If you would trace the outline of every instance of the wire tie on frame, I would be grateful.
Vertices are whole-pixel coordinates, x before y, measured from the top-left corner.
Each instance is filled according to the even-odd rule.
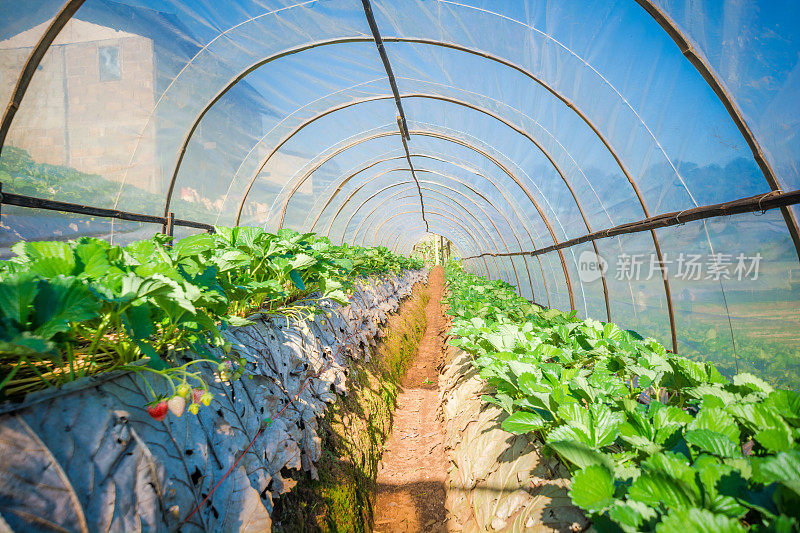
[[[762,213],[754,215],[757,216],[762,216],[766,214],[767,209],[764,209],[762,205],[763,200],[767,198],[776,194],[781,194],[782,192],[781,190],[777,190],[775,191],[770,191],[769,193],[762,195],[758,202],[758,210],[762,211],[760,212]]]

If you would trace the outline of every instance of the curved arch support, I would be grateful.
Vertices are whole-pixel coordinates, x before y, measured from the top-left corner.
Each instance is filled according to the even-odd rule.
[[[500,249],[496,242],[487,229],[478,219],[456,200],[449,197],[445,194],[439,193],[444,195],[451,202],[463,210],[466,216],[463,220],[464,224],[470,225],[473,232],[481,238],[487,247],[490,243],[486,241],[487,237],[495,249]],[[353,235],[352,242],[356,242],[359,234],[364,223],[379,209],[388,201],[398,197],[401,194],[409,191],[399,191],[382,200],[364,217]],[[354,214],[371,199],[380,193],[376,193],[361,204],[354,212]],[[429,197],[429,199],[439,202],[446,206],[450,206],[447,202]],[[363,245],[366,237],[366,229],[361,240],[361,245]],[[500,267],[495,260],[495,265],[499,273]],[[515,269],[514,274],[519,284],[519,279]],[[460,216],[462,214],[449,213],[455,217]],[[439,192],[430,189],[426,189],[432,192]],[[505,273],[509,274],[507,268]]]
[[[471,238],[473,244],[473,248],[479,249],[480,247],[471,232],[468,230],[456,219],[447,214],[432,210],[428,212],[435,216],[441,217],[459,227],[463,233],[463,234]],[[390,216],[380,224],[375,232],[376,235],[379,234],[384,225],[397,217],[412,214],[419,214],[419,211],[405,211],[397,213]],[[484,266],[487,272],[487,276],[491,278],[491,270],[483,257],[484,261]],[[499,268],[497,271],[497,277],[499,277]]]
[[[468,241],[472,239],[471,235],[463,233],[463,227],[456,228],[449,226],[445,221],[444,227],[450,231],[458,235],[462,241],[453,238],[453,235],[446,232],[441,231],[441,227],[436,229],[439,234],[446,237],[453,242],[457,243],[462,242],[457,246],[464,246],[468,249],[475,249],[475,245]],[[396,229],[398,238],[403,235],[404,231],[396,224],[388,226],[386,235],[391,236]],[[476,262],[487,278],[492,279],[493,275],[486,262],[484,261],[482,266],[480,262]],[[397,216],[413,214],[419,214],[415,211],[405,211],[407,212],[397,213]],[[428,233],[423,224],[418,226],[423,235]],[[409,248],[413,247],[413,243],[408,242],[407,245]],[[464,239],[464,235],[469,235],[471,239]],[[382,243],[385,237],[381,237]],[[437,217],[440,214],[436,213]]]
[[[458,183],[480,198],[503,218],[517,243],[520,250],[522,250],[522,245],[506,214],[502,211],[487,198],[476,189],[464,181],[453,176],[422,168],[417,168],[418,173],[429,173],[441,176],[446,179]],[[432,184],[445,188],[463,196],[478,208],[486,217],[491,223],[507,250],[511,250],[490,216],[476,201],[459,191],[443,184],[424,180],[420,180],[420,183]],[[342,210],[358,191],[368,184],[381,177],[384,173],[379,174],[367,180],[351,193],[337,212],[337,214]],[[402,182],[398,182],[383,188],[371,196],[367,201],[378,194],[388,189],[407,184]],[[349,217],[344,227],[344,232],[342,237],[344,237],[357,210],[356,209]],[[526,262],[526,272],[529,279],[529,283],[532,288],[532,278]],[[521,287],[519,283],[519,277],[517,274],[516,269],[513,265],[518,288],[521,292]],[[406,170],[403,168],[397,168],[385,172],[397,170]],[[327,227],[326,234],[329,234],[331,226]],[[314,231],[313,224],[308,231]],[[332,198],[329,198],[329,203]]]
[[[716,94],[747,143],[771,190],[780,190],[780,186],[770,165],[764,156],[763,151],[731,95],[726,91],[711,68],[695,50],[674,22],[652,0],[637,0],[638,4],[659,24],[678,46],[682,52]],[[69,0],[64,5],[34,48],[18,79],[10,102],[4,114],[0,130],[0,152],[4,144],[5,137],[39,64],[55,39],[86,0]],[[313,42],[274,54],[255,63],[238,74],[211,100],[198,116],[186,136],[183,145],[178,153],[178,160],[167,193],[164,216],[167,216],[179,166],[189,141],[203,115],[228,91],[251,72],[272,61],[307,50],[322,46],[355,42],[370,42],[374,40],[366,37],[331,39]],[[542,87],[576,113],[594,132],[610,151],[610,146],[600,132],[574,104],[548,84],[520,65],[485,51],[439,40],[397,37],[383,37],[384,42],[422,44],[453,49],[495,62],[517,71]],[[791,210],[783,207],[782,212],[800,260],[800,232],[796,218]],[[261,14],[249,18],[246,22],[251,22]],[[589,65],[586,60],[576,55],[580,60]],[[521,22],[511,19],[520,24],[531,27]],[[229,31],[225,29],[218,37]]]
[[[472,168],[454,161],[427,154],[413,153],[411,158],[426,158],[456,166],[487,181],[505,199],[505,205],[511,208],[522,228],[526,232],[531,245],[535,246],[535,241],[526,225],[526,218],[522,216],[516,208],[514,199],[508,196],[492,178]],[[381,163],[394,160],[406,159],[403,155],[402,156],[384,157],[359,168],[342,180],[331,195],[327,197],[325,204],[317,215],[311,226],[303,224],[310,231],[314,231],[316,225],[327,208],[339,192],[343,189],[344,185],[360,173]],[[329,234],[335,220],[352,197],[362,187],[360,187],[348,196],[328,223],[325,234]],[[538,255],[536,259],[539,265],[545,294],[547,299],[548,307],[550,306],[549,295],[547,291],[547,283],[541,259]],[[456,181],[469,188],[475,193],[491,204],[479,191],[467,183],[448,174],[449,179]],[[530,281],[532,278],[527,261],[524,257],[523,261]],[[509,226],[512,227],[507,216],[493,204],[491,205],[498,210],[506,220]],[[367,180],[365,184],[383,175],[383,172]],[[516,232],[512,229],[515,239],[520,242]]]
[[[433,182],[420,180],[420,184],[425,183],[441,186],[461,196],[472,203],[476,207],[484,214],[503,244],[506,249],[510,251],[510,249],[504,238],[493,220],[479,204],[458,190]],[[453,199],[447,194],[428,187],[422,187],[422,189],[442,195],[450,201],[457,205],[478,224],[482,227],[492,241],[495,248],[499,249],[496,242],[482,222],[478,221],[476,217],[457,200]],[[515,267],[512,262],[512,270],[517,283],[518,290],[521,290],[521,286],[519,276]],[[377,192],[365,201],[364,203],[389,188],[395,187],[391,185]],[[359,231],[360,224],[354,235],[354,243]],[[376,208],[380,207],[383,203],[382,201]]]
[[[720,85],[708,66],[704,64],[697,54],[693,53],[687,40],[676,26],[649,0],[637,0],[658,23],[665,29],[711,86],[726,108],[748,143],[771,188],[779,187],[762,154],[760,147],[741,116],[733,101]],[[554,90],[521,67],[501,58],[488,53],[454,44],[428,39],[410,39],[398,37],[388,37],[383,40],[389,42],[409,42],[450,48],[473,54],[493,61],[497,61],[521,72],[553,94],[572,109],[578,110]],[[37,53],[43,55],[63,26],[74,15],[74,10],[70,11],[72,6],[80,6],[80,2],[73,1],[67,3],[60,14],[60,27],[57,25],[47,32],[47,40],[42,41],[36,46]],[[369,39],[359,37],[332,39],[325,42],[310,43],[297,48],[276,54],[259,62],[259,66],[276,59],[322,45],[349,42],[368,42]],[[798,235],[797,222],[790,210],[783,208],[784,218],[800,258],[800,239]],[[21,91],[17,90],[14,98],[18,106],[28,86],[23,86]],[[671,298],[667,279],[665,282],[668,304],[672,316]],[[167,205],[174,189],[174,179],[168,191]],[[674,348],[677,348],[675,340],[674,323],[672,323]],[[656,244],[656,251],[661,260],[660,247]],[[185,148],[177,156],[182,159]],[[231,84],[237,83],[239,79],[234,79]],[[258,67],[251,65],[251,70]],[[246,73],[239,75],[245,77]],[[12,122],[9,118],[8,125]]]
[[[505,221],[515,239],[520,250],[523,250],[522,245],[510,221],[504,212],[502,211],[480,192],[476,189],[464,181],[453,176],[418,167],[417,171],[421,173],[430,173],[439,175],[449,180],[454,181],[467,188],[472,193],[485,201],[487,205],[494,209]],[[384,173],[380,173],[370,178],[363,183],[351,193],[337,211],[337,216],[358,191],[376,179],[380,178]],[[487,213],[473,200],[469,198],[487,217],[494,227],[494,223]],[[532,278],[526,263],[526,272],[529,279],[529,283],[532,287]],[[353,216],[351,215],[344,227],[345,231],[348,228]],[[329,235],[333,220],[332,220],[325,233]],[[403,168],[396,168],[385,172],[407,170]],[[320,214],[321,214],[333,198],[331,196]],[[421,180],[421,183],[436,183],[427,181]],[[397,183],[381,190],[401,184]],[[311,225],[310,231],[314,231],[314,225]],[[495,225],[495,231],[500,235],[499,231]],[[504,241],[504,245],[509,249],[508,245]],[[447,187],[449,189],[455,191],[455,189]]]
[[[486,151],[467,142],[452,136],[429,130],[414,129],[409,131],[411,136],[417,136],[437,138],[454,143],[476,152],[496,166],[513,181],[523,191],[530,202],[534,207],[545,225],[554,243],[559,241],[552,226],[538,202],[522,181],[506,166]],[[281,204],[278,217],[278,227],[282,226],[288,204],[289,199],[314,172],[329,160],[348,149],[361,143],[376,139],[401,134],[396,131],[387,131],[372,134],[349,143],[335,150],[304,173],[294,184],[287,197]],[[570,276],[563,253],[558,253],[567,286],[571,310],[575,309],[574,295]]]

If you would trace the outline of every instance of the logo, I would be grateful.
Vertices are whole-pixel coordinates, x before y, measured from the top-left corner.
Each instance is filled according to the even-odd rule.
[[[580,281],[587,283],[597,281],[608,269],[608,263],[600,256],[591,251],[586,250],[581,253],[578,258],[578,268]]]

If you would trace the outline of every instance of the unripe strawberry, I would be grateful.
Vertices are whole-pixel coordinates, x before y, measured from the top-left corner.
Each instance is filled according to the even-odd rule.
[[[159,400],[154,402],[147,406],[147,412],[154,420],[159,421],[163,421],[166,416],[168,409],[168,405],[167,401],[163,400]]]
[[[176,389],[176,393],[180,396],[185,398],[189,395],[191,391],[191,387],[186,383],[184,382],[179,385]]]
[[[189,406],[188,410],[191,414],[196,415],[197,415],[199,410],[200,404],[198,403],[193,403]]]
[[[196,388],[192,390],[192,402],[196,404],[200,403],[205,392],[202,388]]]
[[[186,406],[186,400],[181,396],[176,395],[171,397],[167,402],[169,410],[171,413],[178,417],[182,416]]]
[[[206,406],[209,406],[211,402],[213,399],[213,394],[209,392],[205,392],[202,396],[200,400],[201,403]]]

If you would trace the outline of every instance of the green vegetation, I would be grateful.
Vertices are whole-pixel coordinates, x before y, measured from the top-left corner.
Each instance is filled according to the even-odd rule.
[[[121,183],[107,179],[99,175],[84,173],[70,167],[35,162],[25,150],[11,146],[5,146],[0,161],[0,181],[8,192],[42,198],[53,198],[60,201],[82,204],[90,203],[97,207],[111,207],[119,194]],[[153,206],[163,205],[163,194],[159,195],[128,184],[125,191],[125,209],[136,213],[151,213]],[[175,211],[180,214],[180,218],[190,218],[196,220],[213,220],[218,213],[209,211],[201,204],[175,198],[172,203]],[[78,218],[83,215],[73,215]]]
[[[272,516],[274,531],[339,531],[358,532],[369,531],[372,520],[372,500],[375,490],[378,464],[391,428],[392,418],[401,381],[412,363],[427,325],[425,311],[430,295],[425,286],[418,286],[383,329],[385,336],[369,362],[355,360],[351,362],[347,396],[339,397],[326,412],[324,419],[320,421],[323,455],[318,465],[319,479],[314,479],[307,472],[302,474],[296,487],[276,500],[275,511]]]
[[[800,390],[800,316],[796,311],[795,299],[799,294],[776,290],[759,292],[749,301],[728,291],[729,302],[727,308],[719,304],[701,303],[689,311],[680,312],[676,318],[680,354],[697,361],[712,362],[724,376],[731,378],[738,372],[748,372],[756,375],[774,387]],[[638,323],[638,331],[644,331],[663,342],[669,342],[670,332],[664,321],[649,320],[640,316],[638,320],[629,314],[614,311],[614,316],[619,324]],[[735,352],[730,333],[729,313],[731,318],[735,335]]]
[[[198,234],[171,244],[164,234],[120,248],[94,238],[83,238],[70,242],[19,242],[11,248],[17,256],[0,264],[0,391],[5,398],[19,399],[31,391],[68,382],[87,375],[117,369],[159,373],[169,380],[175,397],[193,398],[190,385],[208,390],[193,367],[201,361],[216,363],[222,381],[239,378],[243,371],[243,362],[235,356],[220,330],[231,325],[249,324],[245,317],[255,312],[281,314],[300,320],[314,316],[314,300],[323,297],[347,304],[347,293],[356,279],[420,266],[418,262],[391,254],[387,249],[331,245],[327,238],[285,230],[272,234],[253,227],[217,228],[216,234]],[[154,419],[163,415],[166,400],[153,394]],[[206,346],[219,346],[229,358],[219,362]],[[144,358],[148,365],[131,365]],[[178,400],[172,412],[182,411]]]
[[[661,344],[609,323],[577,319],[575,314],[540,308],[517,296],[511,286],[465,273],[452,263],[447,270],[455,345],[470,353],[481,374],[497,391],[483,399],[501,407],[510,415],[502,422],[505,430],[535,435],[569,467],[574,479],[570,494],[574,503],[586,511],[599,531],[797,531],[800,527],[800,393],[776,389],[751,374],[741,373],[728,380],[709,362],[698,362],[669,353]]]

